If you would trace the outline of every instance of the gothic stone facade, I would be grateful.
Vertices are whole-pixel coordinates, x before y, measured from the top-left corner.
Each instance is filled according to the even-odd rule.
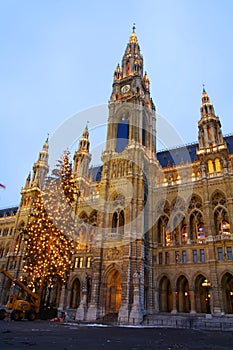
[[[118,65],[114,73],[112,92],[110,99],[106,148],[102,155],[102,166],[98,168],[90,168],[91,155],[89,151],[90,144],[88,128],[85,129],[77,150],[74,155],[74,171],[80,195],[75,206],[78,233],[72,271],[67,286],[55,285],[50,295],[50,301],[65,309],[73,311],[77,320],[93,321],[109,314],[117,315],[119,323],[138,324],[145,318],[159,313],[228,315],[233,314],[233,266],[232,262],[233,236],[231,232],[233,227],[233,136],[223,137],[219,119],[205,89],[202,94],[201,113],[198,123],[199,136],[197,143],[167,151],[156,152],[156,110],[150,95],[150,82],[147,74],[143,72],[143,60],[134,28],[123,56],[121,67]],[[23,244],[22,240],[27,224],[32,200],[43,187],[44,180],[48,171],[48,139],[39,154],[38,160],[34,165],[32,178],[28,178],[22,190],[22,199],[19,207],[2,210],[0,220],[0,265],[18,278],[22,275],[23,259]],[[1,277],[1,302],[6,303],[10,285]]]

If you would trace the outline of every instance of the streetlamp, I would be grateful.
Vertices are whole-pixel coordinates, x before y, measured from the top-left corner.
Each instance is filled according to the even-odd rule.
[[[205,289],[206,287],[206,296],[205,300],[206,304],[206,312],[207,314],[211,314],[210,303],[210,297],[211,297],[209,289],[211,287],[211,283],[206,279],[202,282],[202,285]]]

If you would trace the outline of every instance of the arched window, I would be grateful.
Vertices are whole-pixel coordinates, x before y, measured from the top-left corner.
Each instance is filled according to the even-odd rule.
[[[215,167],[217,175],[220,175],[222,170],[221,167],[221,163],[219,158],[216,158],[215,161]]]
[[[120,234],[124,234],[124,212],[122,209],[119,214],[119,232]]]
[[[196,241],[194,240],[198,240],[199,243],[203,243],[203,242],[205,239],[205,229],[204,227],[202,214],[200,211],[196,210],[194,210],[190,215],[190,221],[189,219],[190,229],[190,239]]]
[[[212,200],[212,206],[214,214],[214,218],[216,234],[218,235],[225,234],[230,234],[229,216],[228,213],[226,206],[226,199],[224,195],[218,192],[213,195]]]
[[[212,160],[208,160],[208,169],[210,176],[213,176],[214,172],[214,168],[213,161]]]
[[[114,212],[112,220],[112,228],[114,233],[118,232],[117,231],[117,228],[118,216],[117,212]]]
[[[125,225],[124,211],[122,210],[118,210],[116,211],[115,211],[112,217],[112,229],[114,233],[119,233],[117,234],[123,235],[124,233],[124,223]]]
[[[127,120],[120,120],[117,126],[117,131],[116,146],[115,150],[119,153],[123,151],[128,144],[129,132],[129,121]]]
[[[217,235],[219,234],[229,235],[230,233],[230,227],[228,219],[228,214],[225,208],[223,207],[217,207],[214,213],[215,226]]]
[[[158,223],[158,243],[162,244],[163,245],[170,246],[171,244],[171,234],[167,227],[168,219],[168,217],[167,216],[163,216],[159,218]]]

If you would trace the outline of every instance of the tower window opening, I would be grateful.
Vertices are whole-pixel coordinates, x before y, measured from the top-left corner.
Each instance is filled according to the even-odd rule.
[[[128,120],[122,120],[118,123],[117,130],[116,147],[116,152],[118,152],[119,153],[123,151],[128,144],[129,132],[129,124]]]

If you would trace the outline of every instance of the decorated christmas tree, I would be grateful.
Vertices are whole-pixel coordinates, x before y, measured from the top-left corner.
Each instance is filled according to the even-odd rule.
[[[24,270],[27,274],[29,284],[35,288],[40,294],[43,300],[46,294],[46,290],[58,282],[66,283],[70,272],[72,260],[72,255],[74,251],[74,244],[73,240],[75,232],[75,228],[72,209],[72,204],[75,200],[77,191],[75,187],[72,171],[72,165],[69,159],[69,152],[66,151],[56,167],[53,171],[51,176],[47,179],[45,189],[39,194],[34,202],[27,230],[27,234],[25,240],[25,263]]]

